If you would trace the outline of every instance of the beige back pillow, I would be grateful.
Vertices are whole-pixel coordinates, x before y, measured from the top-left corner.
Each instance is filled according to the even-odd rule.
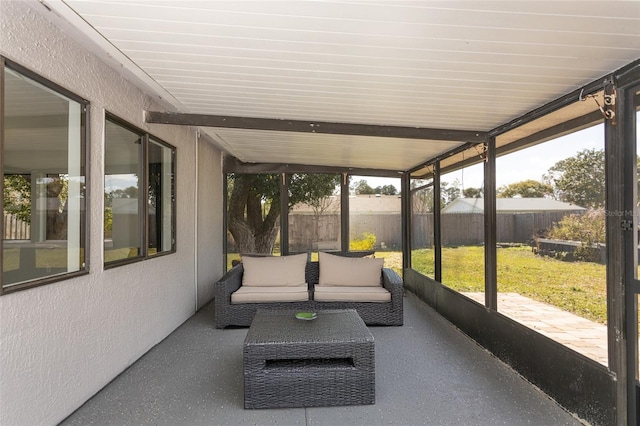
[[[381,275],[384,259],[360,258],[354,258],[342,257],[321,252],[319,254],[319,268],[320,272],[318,286],[381,286]]]
[[[243,286],[297,286],[305,283],[305,269],[307,261],[307,253],[297,255],[266,257],[243,257],[242,262],[244,269],[242,283]]]

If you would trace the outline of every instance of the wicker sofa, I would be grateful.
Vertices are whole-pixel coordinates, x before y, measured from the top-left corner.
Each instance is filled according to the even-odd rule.
[[[241,262],[225,274],[215,285],[214,293],[215,299],[215,328],[223,328],[230,326],[250,326],[257,309],[283,309],[307,311],[315,311],[327,309],[355,309],[366,325],[376,325],[399,326],[403,324],[403,282],[399,275],[394,271],[388,268],[383,268],[380,280],[383,287],[391,293],[391,300],[387,302],[322,302],[313,300],[314,287],[319,283],[319,263],[314,261],[306,263],[305,276],[310,297],[308,301],[288,302],[244,303],[231,303],[231,295],[242,286],[243,266]]]

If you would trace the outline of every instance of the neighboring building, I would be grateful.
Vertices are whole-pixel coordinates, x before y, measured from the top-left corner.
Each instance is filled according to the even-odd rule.
[[[390,195],[369,194],[363,195],[349,196],[349,209],[351,214],[377,214],[400,213],[401,209],[401,199],[400,195]],[[325,199],[321,204],[323,206],[320,210],[326,213],[337,212],[340,207],[340,197],[333,195]],[[293,207],[291,214],[307,214],[314,213],[314,208],[307,204],[301,203]]]
[[[496,236],[498,242],[515,243],[530,243],[535,236],[544,234],[548,229],[567,215],[584,213],[588,210],[576,205],[547,198],[496,198]],[[455,245],[484,244],[484,223],[482,219],[484,211],[484,198],[458,198],[443,208],[442,212],[443,245]],[[425,244],[431,244],[428,240]]]

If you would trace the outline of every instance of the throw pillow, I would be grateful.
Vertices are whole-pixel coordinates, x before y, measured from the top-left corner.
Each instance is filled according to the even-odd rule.
[[[262,257],[244,257],[242,260],[244,270],[242,281],[242,286],[297,286],[305,283],[305,271],[307,260],[307,254],[303,253],[298,255],[286,256]]]
[[[318,286],[381,286],[381,275],[384,259],[366,258],[350,258],[333,255],[323,252],[319,252],[319,266],[320,272]]]

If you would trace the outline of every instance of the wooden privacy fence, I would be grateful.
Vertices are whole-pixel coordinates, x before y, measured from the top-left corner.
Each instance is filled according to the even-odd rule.
[[[3,214],[4,232],[3,239],[8,240],[26,240],[30,239],[30,224],[19,219],[14,215],[5,213]]]
[[[293,252],[304,251],[311,249],[328,250],[339,250],[341,230],[340,215],[335,213],[316,216],[309,214],[290,214],[289,219],[289,250]],[[505,243],[529,243],[540,232],[549,228],[565,216],[575,212],[538,212],[534,213],[498,213],[496,219],[497,241]],[[376,237],[376,249],[401,249],[401,213],[363,213],[365,214],[350,214],[350,241],[362,239],[364,233],[373,233]],[[484,215],[476,213],[447,213],[441,215],[442,229],[442,242],[443,246],[476,245],[484,243]],[[412,248],[433,247],[433,213],[416,214],[412,215]]]
[[[292,252],[309,250],[309,248],[323,250],[340,250],[340,244],[341,226],[339,213],[317,216],[306,214],[293,214],[289,216],[289,248]],[[400,213],[382,214],[350,214],[350,241],[362,239],[364,233],[373,233],[376,237],[376,248],[390,248],[401,249],[401,218]]]
[[[532,241],[535,236],[548,229],[555,223],[559,222],[563,217],[576,212],[567,212],[560,211],[556,212],[504,213],[496,213],[496,232],[497,242],[510,243],[527,243]],[[480,213],[447,213],[441,215],[442,241],[443,246],[475,245],[484,243],[484,215]],[[412,248],[418,248],[429,247],[433,245],[433,212],[423,214],[414,214],[412,221]]]

